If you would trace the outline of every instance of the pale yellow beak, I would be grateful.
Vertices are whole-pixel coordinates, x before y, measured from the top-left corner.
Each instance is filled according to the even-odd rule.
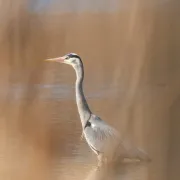
[[[56,57],[58,58],[53,58],[47,59],[44,61],[54,62],[58,62],[63,63],[65,59],[65,57]]]

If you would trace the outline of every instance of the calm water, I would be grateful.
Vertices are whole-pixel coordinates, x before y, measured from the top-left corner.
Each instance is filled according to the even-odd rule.
[[[3,106],[2,119],[1,124],[3,125],[2,132],[2,158],[3,175],[8,179],[23,178],[28,178],[30,171],[33,178],[62,179],[97,179],[95,180],[103,179],[114,180],[118,179],[125,180],[131,179],[136,180],[165,180],[171,171],[168,160],[176,155],[167,149],[172,148],[169,143],[171,136],[169,129],[170,125],[166,119],[165,111],[169,108],[169,100],[163,100],[170,91],[167,86],[153,86],[147,85],[135,87],[136,92],[135,95],[127,87],[127,91],[123,90],[121,82],[113,86],[111,77],[102,83],[96,80],[89,82],[86,79],[93,77],[86,71],[85,90],[89,104],[94,112],[119,130],[123,134],[125,138],[130,138],[137,146],[141,147],[147,151],[152,159],[152,162],[147,163],[127,162],[111,167],[106,167],[99,169],[96,168],[97,163],[96,156],[93,154],[84,140],[80,140],[82,130],[76,107],[74,95],[74,70],[67,66],[63,71],[59,71],[60,66],[48,65],[44,74],[49,74],[53,69],[54,74],[51,80],[45,80],[45,84],[33,84],[26,93],[26,88],[18,84],[14,85],[6,92],[1,87],[1,97],[7,107]],[[102,73],[98,71],[93,72],[95,76]],[[69,76],[69,82],[65,83]],[[12,98],[8,101],[10,94]],[[110,76],[105,73],[104,76]],[[49,82],[53,83],[48,85]]]

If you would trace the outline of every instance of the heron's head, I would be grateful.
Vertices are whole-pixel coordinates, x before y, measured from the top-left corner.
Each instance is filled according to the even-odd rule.
[[[74,67],[77,66],[81,65],[82,63],[81,59],[77,54],[73,53],[71,53],[64,55],[65,56],[55,58],[47,59],[45,60],[51,62],[56,62],[68,64]]]

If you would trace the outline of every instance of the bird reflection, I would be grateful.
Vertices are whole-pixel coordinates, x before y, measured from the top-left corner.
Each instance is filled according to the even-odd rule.
[[[93,168],[89,173],[85,180],[114,180],[119,179],[123,180],[136,179],[142,180],[147,179],[148,173],[148,167],[143,163],[139,163],[135,162],[133,163],[129,163],[115,164],[107,165],[99,167],[93,167]]]

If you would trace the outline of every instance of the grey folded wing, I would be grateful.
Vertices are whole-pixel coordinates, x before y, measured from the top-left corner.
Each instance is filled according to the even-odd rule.
[[[121,142],[119,133],[112,127],[106,123],[97,116],[93,115],[90,120],[91,126],[86,127],[84,131],[84,134],[87,141],[90,147],[97,153],[105,153],[110,150],[113,150]]]

